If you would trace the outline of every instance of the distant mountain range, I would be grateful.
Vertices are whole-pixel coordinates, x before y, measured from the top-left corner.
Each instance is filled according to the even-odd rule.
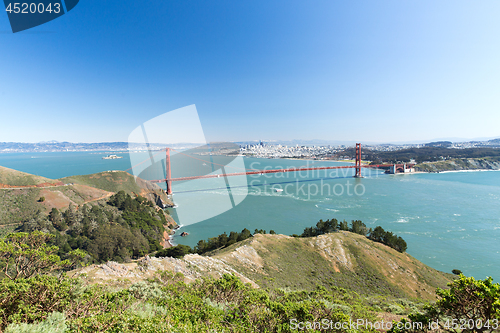
[[[0,153],[17,152],[51,152],[74,151],[129,151],[129,146],[129,142],[115,142],[83,143],[61,142],[53,140],[34,143],[8,142],[0,142]],[[410,143],[390,143],[384,144],[369,142],[362,142],[371,146],[384,146],[417,145],[449,147],[454,143],[454,148],[485,147],[500,147],[500,138],[486,140],[456,141],[449,140],[445,141]],[[289,146],[303,145],[310,146],[342,146],[353,146],[357,141],[301,140],[262,140],[265,144],[279,144]],[[198,143],[182,143],[170,144],[152,143],[148,145],[150,149],[157,150],[168,147],[180,149],[187,148],[193,148],[204,144]],[[130,148],[134,150],[144,150],[149,148],[145,144],[139,143],[133,143]],[[254,140],[252,141],[241,141],[233,143],[240,145],[246,145],[259,144],[261,140]]]
[[[69,142],[47,141],[49,142],[30,143],[8,142],[0,142],[0,153],[17,152],[52,152],[75,151],[129,151],[129,143],[127,142],[112,142],[90,143],[73,143]],[[155,150],[162,149],[167,147],[176,148],[192,148],[202,144],[177,143],[179,144],[166,144],[150,143],[149,148]],[[147,145],[138,143],[132,143],[130,148],[134,150],[144,150],[148,148]]]

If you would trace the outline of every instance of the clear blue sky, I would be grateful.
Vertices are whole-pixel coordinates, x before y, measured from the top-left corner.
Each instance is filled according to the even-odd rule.
[[[252,1],[82,0],[71,12],[51,22],[24,32],[12,34],[6,13],[0,13],[0,141],[36,142],[50,140],[81,142],[126,141],[130,132],[143,122],[168,111],[192,104],[196,104],[207,139],[235,141],[259,139],[304,139],[349,140],[377,142],[423,140],[447,137],[500,137],[500,2],[496,0],[470,1],[408,1],[394,0]]]

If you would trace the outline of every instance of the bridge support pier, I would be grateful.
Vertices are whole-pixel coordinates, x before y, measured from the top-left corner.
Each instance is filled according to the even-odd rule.
[[[361,173],[361,145],[360,143],[356,143],[356,150],[355,169],[355,173],[354,177],[357,178],[362,178]]]
[[[172,186],[170,160],[170,148],[166,148],[166,159],[165,163],[166,173],[166,178],[165,183],[166,181],[167,194],[170,195],[172,194]]]

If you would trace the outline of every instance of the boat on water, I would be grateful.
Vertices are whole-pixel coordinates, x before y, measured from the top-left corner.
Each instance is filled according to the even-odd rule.
[[[283,192],[283,189],[277,188],[273,189],[276,190],[274,191],[280,193]]]
[[[123,156],[119,156],[111,154],[103,157],[101,158],[103,159],[119,159],[123,158]]]

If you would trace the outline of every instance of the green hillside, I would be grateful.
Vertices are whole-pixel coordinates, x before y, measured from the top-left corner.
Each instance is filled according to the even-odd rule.
[[[107,199],[113,194],[122,190],[129,194],[140,195],[158,204],[172,205],[167,196],[160,187],[152,183],[142,180],[122,171],[100,173],[88,175],[67,177],[59,180],[53,180],[2,167],[0,167],[0,225],[7,225],[18,224],[47,215],[54,208],[64,211],[71,205],[76,207],[85,204]],[[54,186],[34,187],[45,183],[49,185],[58,183],[62,185]],[[2,188],[2,184],[10,186]],[[10,188],[13,186],[19,186],[19,188]]]
[[[417,299],[434,299],[436,287],[444,287],[453,276],[428,267],[406,253],[401,253],[385,245],[374,242],[363,236],[343,231],[315,237],[297,238],[283,235],[257,234],[253,237],[211,254],[215,258],[220,259],[255,282],[262,287],[271,288],[289,288],[295,290],[313,290],[317,283],[327,287],[335,286],[344,288],[366,295],[381,295]]]
[[[37,203],[40,197],[40,189],[36,188],[28,188],[26,189],[16,189],[14,190],[0,189],[0,225],[19,223],[27,220],[36,215],[39,209],[42,209],[42,205]]]
[[[0,166],[0,184],[15,186],[25,186],[36,185],[44,183],[53,183],[57,181],[47,178],[26,173],[8,168]]]
[[[135,282],[150,278],[156,269],[183,273],[189,282],[204,276],[220,277],[225,272],[231,272],[255,287],[266,289],[304,290],[313,291],[319,285],[328,289],[335,288],[343,288],[360,295],[389,297],[395,299],[434,300],[436,287],[442,288],[453,279],[454,275],[438,271],[422,263],[406,253],[399,252],[385,245],[373,241],[364,236],[349,232],[342,231],[313,237],[301,238],[272,234],[255,234],[246,240],[238,242],[224,249],[213,251],[209,255],[189,254],[177,259],[167,257],[151,258],[142,263],[132,263],[122,269],[130,273],[129,277]],[[85,274],[92,277],[94,283],[108,282],[119,277],[112,274],[102,274],[101,267],[85,268]],[[144,271],[144,265],[151,265],[148,269]]]
[[[159,198],[167,205],[172,205],[172,204],[163,190],[157,185],[147,181],[137,178],[130,174],[124,171],[108,171],[94,174],[73,176],[60,179],[61,182],[68,183],[73,183],[90,186],[99,189],[116,193],[122,190],[130,194],[140,195],[146,197],[152,201],[157,203]]]
[[[59,180],[65,183],[73,183],[90,186],[96,188],[111,192],[116,192],[123,190],[128,193],[139,193],[142,189],[136,182],[133,176],[126,172],[122,171],[108,171],[94,174],[84,175],[79,175],[66,177]]]

